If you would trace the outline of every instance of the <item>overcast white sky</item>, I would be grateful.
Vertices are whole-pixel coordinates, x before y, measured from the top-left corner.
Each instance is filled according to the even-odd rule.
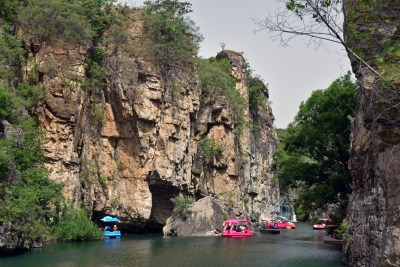
[[[349,60],[340,46],[332,44],[326,44],[326,48],[321,48],[317,51],[311,47],[307,47],[301,39],[291,43],[291,47],[281,48],[277,43],[273,43],[264,32],[254,33],[255,24],[250,19],[254,17],[262,19],[279,8],[284,7],[281,1],[277,0],[185,0],[192,3],[193,12],[188,15],[200,27],[200,31],[205,37],[204,41],[200,44],[201,48],[199,52],[200,56],[206,58],[216,55],[221,49],[221,43],[225,43],[225,49],[243,52],[251,68],[265,80],[269,85],[270,100],[275,118],[275,128],[285,128],[294,119],[301,101],[305,101],[314,90],[327,88],[333,81],[351,69]],[[141,6],[144,0],[117,0],[121,3],[126,3],[130,6]]]

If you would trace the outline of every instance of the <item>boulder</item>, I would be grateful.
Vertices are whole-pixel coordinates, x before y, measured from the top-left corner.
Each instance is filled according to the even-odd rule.
[[[208,196],[201,199],[194,203],[192,207],[188,211],[188,218],[184,219],[178,214],[174,214],[173,216],[169,217],[165,226],[163,229],[164,235],[175,236],[213,236],[221,234],[223,225],[224,217],[225,212],[223,207],[212,197]]]

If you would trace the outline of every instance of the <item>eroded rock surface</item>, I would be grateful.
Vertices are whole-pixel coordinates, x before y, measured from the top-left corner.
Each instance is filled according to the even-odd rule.
[[[52,181],[64,183],[63,194],[78,206],[84,206],[95,221],[106,215],[117,216],[121,221],[120,229],[126,232],[149,231],[161,231],[173,209],[170,198],[180,195],[193,195],[198,199],[213,195],[221,205],[234,211],[232,216],[244,217],[257,221],[261,215],[270,216],[278,211],[278,185],[272,181],[271,165],[273,152],[277,145],[273,125],[273,115],[268,103],[268,89],[264,87],[263,92],[267,109],[255,112],[250,109],[245,111],[245,118],[251,124],[256,116],[261,128],[256,132],[246,127],[241,135],[234,122],[234,114],[228,98],[220,94],[216,95],[212,105],[200,103],[201,85],[196,73],[186,68],[174,67],[162,69],[148,58],[143,58],[136,48],[142,45],[140,40],[141,24],[138,10],[126,12],[126,19],[130,21],[119,35],[114,33],[120,29],[109,28],[105,33],[106,39],[103,45],[106,55],[101,64],[106,70],[106,79],[100,87],[93,88],[85,82],[87,78],[85,58],[88,52],[86,47],[69,45],[60,40],[53,43],[26,44],[26,47],[36,47],[28,53],[32,59],[24,70],[27,79],[31,70],[37,67],[40,80],[48,92],[48,98],[33,113],[42,128],[46,130],[49,142],[45,147],[45,154],[49,161],[48,166],[54,170],[51,176]],[[240,53],[225,51],[217,56],[228,59],[232,67],[232,75],[238,79],[237,87],[248,100],[249,88],[245,73],[245,61]],[[210,163],[206,174],[202,155],[197,145],[202,136],[213,138],[223,147],[222,159]]]
[[[347,19],[345,25],[347,40],[352,50],[362,54],[365,61],[373,68],[383,75],[387,82],[385,82],[365,65],[360,63],[351,55],[353,71],[356,75],[360,88],[357,94],[357,104],[351,138],[352,151],[349,165],[353,178],[353,192],[350,198],[347,219],[351,227],[350,231],[351,239],[344,247],[344,262],[351,266],[400,266],[400,197],[399,193],[400,183],[400,134],[399,125],[400,110],[398,106],[400,99],[399,91],[400,85],[400,77],[397,69],[400,64],[400,57],[390,53],[390,47],[395,46],[400,42],[400,1],[375,1],[367,3],[360,1],[347,0],[344,4]]]

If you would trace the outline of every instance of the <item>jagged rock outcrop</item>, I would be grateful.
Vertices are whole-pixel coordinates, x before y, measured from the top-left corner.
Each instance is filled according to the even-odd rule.
[[[263,91],[267,108],[256,113],[250,109],[246,110],[245,118],[250,124],[256,117],[262,127],[256,132],[246,127],[240,135],[233,121],[234,115],[227,97],[216,95],[212,105],[200,103],[201,84],[194,70],[181,67],[161,68],[148,58],[142,57],[137,48],[141,46],[140,34],[141,30],[140,11],[132,10],[125,13],[127,24],[115,30],[112,25],[105,33],[106,39],[102,47],[106,53],[101,65],[106,69],[106,79],[101,91],[88,87],[85,58],[88,52],[86,47],[67,44],[60,40],[52,43],[26,44],[32,59],[24,70],[27,79],[32,70],[38,70],[39,79],[48,91],[48,97],[41,106],[32,111],[42,128],[46,130],[49,142],[45,147],[45,153],[49,161],[47,166],[53,169],[52,180],[64,183],[63,193],[78,206],[83,205],[95,221],[106,215],[119,216],[122,231],[161,231],[173,209],[170,198],[181,194],[201,197],[214,196],[221,203],[234,211],[235,216],[249,217],[256,222],[261,215],[269,215],[278,212],[278,185],[272,181],[272,175],[269,169],[272,162],[272,154],[277,144],[272,122],[273,118],[268,102],[268,88]],[[206,176],[203,167],[201,151],[197,147],[202,135],[212,137],[223,147],[222,160],[211,162]],[[247,99],[249,88],[245,73],[245,62],[241,54],[225,50],[217,56],[228,58],[232,68],[232,75],[238,79],[237,87]]]
[[[211,236],[220,235],[223,229],[224,215],[227,216],[228,212],[213,198],[208,196],[197,201],[187,212],[188,214],[186,219],[183,219],[181,215],[175,213],[173,216],[169,217],[163,229],[164,235],[177,236]]]
[[[227,97],[217,93],[211,105],[204,104],[200,106],[199,116],[196,122],[196,136],[198,141],[201,134],[209,139],[215,139],[222,147],[223,151],[221,159],[217,162],[215,160],[202,169],[198,167],[198,163],[205,160],[197,155],[194,174],[198,181],[197,195],[204,196],[209,194],[219,196],[222,203],[233,208],[236,217],[245,217],[257,222],[261,214],[268,216],[279,213],[278,199],[279,191],[278,185],[272,181],[272,174],[269,168],[272,164],[272,155],[277,145],[273,127],[273,115],[268,103],[268,90],[265,86],[262,91],[266,106],[264,110],[256,111],[250,108],[245,109],[244,114],[247,122],[252,126],[257,120],[261,128],[258,132],[245,127],[241,130],[234,126],[234,113]],[[233,51],[222,51],[215,57],[220,60],[225,57],[231,66],[232,76],[238,79],[236,87],[247,100],[249,99],[249,82],[246,76],[246,63],[242,55]]]
[[[353,71],[356,75],[360,88],[357,94],[357,104],[355,112],[356,117],[352,129],[351,141],[352,149],[349,166],[353,177],[353,192],[350,198],[347,215],[347,219],[351,227],[350,231],[351,239],[344,247],[344,262],[351,266],[400,266],[400,197],[398,193],[400,186],[400,138],[399,123],[400,111],[398,107],[400,100],[399,90],[400,86],[400,78],[398,70],[400,63],[399,55],[391,52],[391,48],[399,52],[400,34],[400,1],[360,1],[346,0],[344,4],[346,17],[345,26],[347,41],[352,50],[363,55],[364,60],[373,68],[384,76],[386,83],[369,68],[350,55]]]

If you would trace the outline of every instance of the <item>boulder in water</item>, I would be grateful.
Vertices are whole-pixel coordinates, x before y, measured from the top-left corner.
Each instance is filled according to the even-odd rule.
[[[163,229],[164,235],[175,236],[211,236],[220,235],[222,231],[224,219],[224,214],[226,214],[222,206],[212,197],[208,196],[197,201],[193,205],[188,211],[188,217],[184,220],[180,215],[176,214],[168,218],[167,222]]]

